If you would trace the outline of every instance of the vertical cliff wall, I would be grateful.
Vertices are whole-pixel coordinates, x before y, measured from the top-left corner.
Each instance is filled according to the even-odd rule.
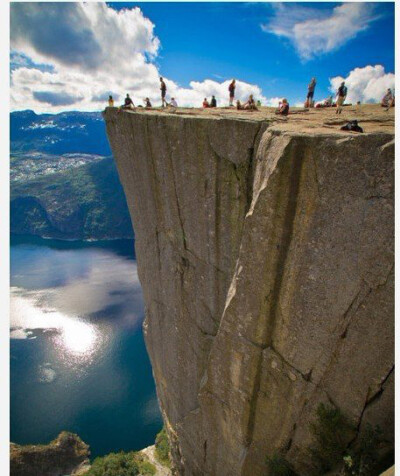
[[[266,474],[265,458],[280,450],[301,475],[309,474],[310,424],[321,401],[338,407],[358,430],[349,440],[362,433],[367,423],[381,425],[388,448],[393,442],[393,176],[394,144],[392,131],[375,124],[367,135],[341,133],[328,124],[325,129],[311,124],[301,126],[302,116],[291,122],[277,122],[268,116],[198,115],[145,112],[119,113],[110,107],[103,115],[134,225],[138,268],[146,305],[145,336],[164,418],[173,446],[174,463],[182,475],[251,476]]]

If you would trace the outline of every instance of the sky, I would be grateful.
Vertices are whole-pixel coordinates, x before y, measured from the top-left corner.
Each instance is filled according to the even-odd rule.
[[[158,3],[92,2],[88,3],[12,3],[10,28],[11,110],[31,109],[38,113],[71,110],[91,111],[103,109],[110,93],[119,105],[128,92],[136,105],[143,104],[144,97],[149,97],[155,106],[160,105],[159,76],[163,76],[167,85],[167,100],[174,96],[180,106],[200,106],[204,97],[214,94],[221,106],[228,104],[228,85],[233,77],[237,82],[236,96],[243,101],[251,93],[265,105],[275,106],[285,96],[293,106],[304,102],[309,81],[314,76],[317,80],[315,100],[323,99],[334,92],[342,80],[347,81],[349,102],[378,102],[388,87],[394,88],[394,3],[318,3]]]

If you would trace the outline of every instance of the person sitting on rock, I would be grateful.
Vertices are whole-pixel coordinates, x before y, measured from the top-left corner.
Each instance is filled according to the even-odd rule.
[[[110,107],[114,107],[114,101],[112,96],[110,95],[109,94],[108,102],[108,106]]]
[[[394,97],[390,88],[389,88],[386,93],[384,97],[382,98],[381,105],[382,107],[386,107],[388,110],[390,107],[394,107]]]
[[[152,108],[152,105],[148,97],[147,96],[144,100],[145,106],[147,108]]]
[[[213,108],[217,107],[217,102],[215,96],[213,95],[210,103],[210,107]]]
[[[248,110],[252,110],[257,111],[258,109],[256,105],[255,101],[253,97],[253,95],[250,95],[248,100],[242,105],[243,109]]]
[[[124,104],[122,106],[121,105],[119,110],[124,109],[134,109],[135,107],[135,106],[132,100],[129,95],[130,94],[127,94],[125,100],[124,99]]]
[[[242,110],[243,108],[242,104],[241,104],[240,100],[237,100],[236,103],[236,109],[238,110]]]
[[[289,114],[289,104],[286,98],[284,98],[283,97],[282,102],[279,103],[279,107],[278,108],[275,112],[275,114],[286,116]]]
[[[319,108],[330,107],[333,105],[333,98],[334,97],[330,96],[329,97],[323,100],[318,102],[315,104],[315,108]]]
[[[204,108],[209,108],[210,106],[209,102],[208,102],[207,98],[204,98],[202,106]]]
[[[170,103],[168,104],[172,107],[176,107],[174,108],[178,107],[178,105],[174,97],[172,97]]]

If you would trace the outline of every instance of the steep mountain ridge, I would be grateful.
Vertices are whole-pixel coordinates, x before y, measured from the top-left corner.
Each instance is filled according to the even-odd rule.
[[[256,113],[182,111],[178,114],[157,112],[118,113],[110,107],[104,112],[107,132],[135,227],[138,268],[146,305],[145,333],[163,415],[172,444],[174,464],[181,475],[266,475],[266,457],[282,454],[299,475],[309,475],[313,465],[308,451],[313,439],[310,429],[320,403],[330,404],[340,410],[356,430],[347,437],[349,448],[357,443],[369,425],[379,425],[383,431],[383,452],[393,449],[393,167],[394,149],[393,116],[383,114],[373,105],[346,110],[364,120],[365,135],[338,131],[342,119],[333,118],[330,110],[299,114],[282,121],[267,110]]]

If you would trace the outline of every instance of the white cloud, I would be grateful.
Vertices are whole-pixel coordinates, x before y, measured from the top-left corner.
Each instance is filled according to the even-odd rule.
[[[330,79],[331,87],[331,91],[335,93],[341,82],[345,81],[348,91],[347,101],[355,104],[358,100],[362,103],[375,102],[380,102],[385,93],[388,88],[395,89],[395,75],[392,73],[385,73],[385,68],[381,65],[370,66],[370,65],[365,67],[353,69],[345,78],[340,76],[335,77]]]
[[[269,23],[261,25],[262,31],[289,39],[294,45],[303,60],[309,60],[317,56],[337,50],[364,30],[368,29],[371,23],[380,17],[375,14],[375,6],[370,3],[362,2],[358,3],[345,3],[330,10],[323,10],[291,4],[278,4],[274,5],[275,14]]]
[[[11,4],[11,47],[14,67],[11,73],[11,109],[32,109],[37,112],[71,110],[99,110],[105,107],[105,95],[114,93],[115,99],[122,98],[128,91],[136,105],[143,104],[144,97],[149,97],[156,106],[160,104],[159,78],[160,74],[154,62],[159,52],[160,42],[154,33],[154,25],[141,11],[138,7],[116,11],[104,3],[23,3]],[[189,88],[182,87],[172,80],[165,78],[168,90],[167,97],[175,96],[180,106],[200,106],[205,96],[209,97],[214,93],[221,106],[228,103],[228,81],[219,82],[208,79],[200,82],[192,81]],[[268,99],[263,96],[260,87],[237,79],[236,96],[245,101],[250,93],[265,104],[275,105],[277,98]]]

